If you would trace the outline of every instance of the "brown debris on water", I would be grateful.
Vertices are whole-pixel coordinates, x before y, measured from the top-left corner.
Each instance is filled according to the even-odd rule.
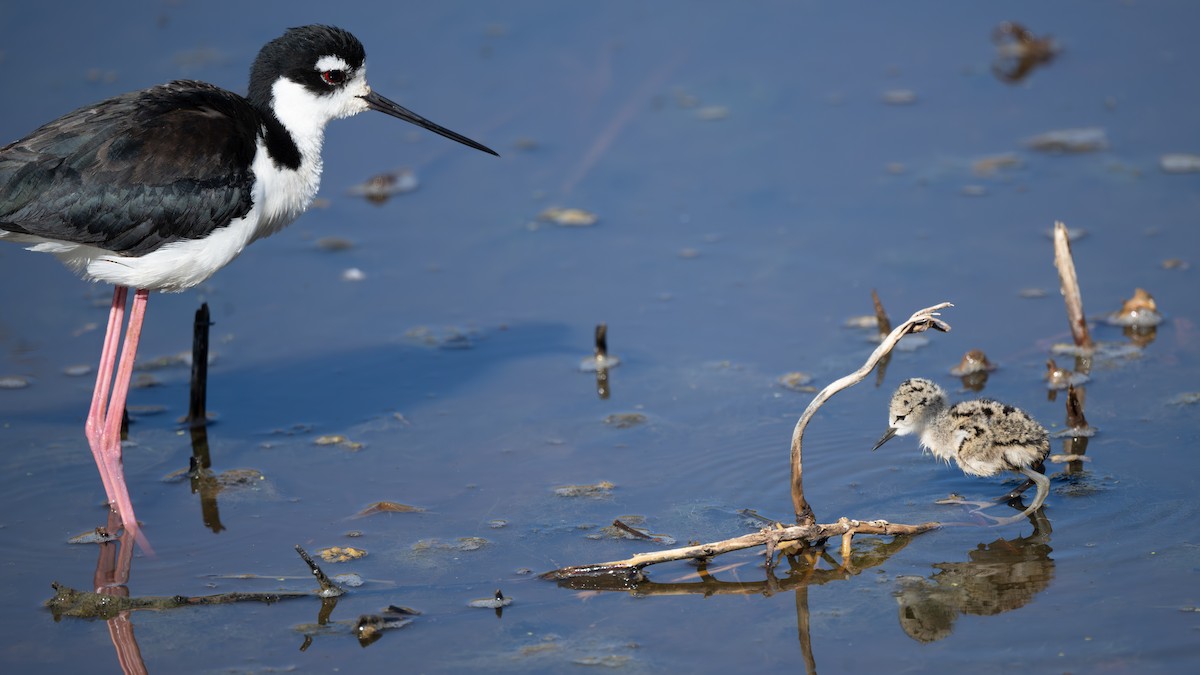
[[[813,378],[810,374],[798,371],[793,371],[780,376],[777,381],[783,387],[796,392],[815,392],[816,388],[810,385]]]
[[[318,553],[324,561],[332,563],[342,563],[360,559],[367,555],[366,551],[358,548],[333,546],[317,550]]]
[[[960,377],[965,388],[971,391],[981,391],[986,384],[990,372],[994,371],[996,367],[987,357],[983,350],[973,349],[966,353],[958,365],[950,369],[950,374]]]
[[[598,215],[578,208],[569,208],[551,207],[542,211],[538,216],[538,220],[565,227],[586,227],[594,225],[598,222]]]
[[[1015,169],[1023,167],[1023,162],[1017,154],[1009,152],[1001,154],[979,157],[971,162],[971,170],[974,175],[983,178],[990,177],[1004,169]]]
[[[312,441],[314,444],[320,446],[339,446],[354,451],[360,450],[364,447],[363,443],[350,440],[346,436],[338,434],[320,435]]]
[[[360,518],[383,513],[417,513],[426,512],[423,508],[390,501],[380,501],[371,504],[351,517]]]
[[[1161,323],[1163,319],[1162,315],[1158,312],[1156,302],[1148,292],[1141,288],[1136,288],[1133,295],[1129,299],[1125,300],[1120,310],[1109,315],[1106,320],[1112,325],[1132,327],[1153,327]]]
[[[996,46],[997,56],[992,65],[993,74],[1000,80],[1009,84],[1019,83],[1040,66],[1050,63],[1060,51],[1058,44],[1049,36],[1039,38],[1021,24],[1006,21],[1001,23],[993,30],[992,41]]]
[[[374,204],[381,205],[394,196],[414,191],[419,187],[419,182],[415,173],[410,169],[404,168],[396,171],[376,175],[361,183],[350,188],[349,194],[361,197]]]
[[[995,371],[996,367],[993,363],[991,363],[984,352],[978,349],[974,349],[967,352],[963,357],[959,364],[950,370],[951,375],[960,376],[983,372]]]

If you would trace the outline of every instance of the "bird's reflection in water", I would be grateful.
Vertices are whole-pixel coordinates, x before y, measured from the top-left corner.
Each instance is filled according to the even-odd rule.
[[[1029,517],[1035,529],[1029,536],[1012,539],[1000,539],[988,544],[982,544],[967,554],[968,561],[939,563],[932,566],[937,570],[929,579],[918,577],[901,577],[896,597],[899,603],[899,621],[904,631],[916,641],[927,643],[946,638],[952,631],[954,622],[960,614],[990,616],[1020,608],[1049,586],[1054,574],[1055,563],[1050,557],[1051,524],[1040,509]]]

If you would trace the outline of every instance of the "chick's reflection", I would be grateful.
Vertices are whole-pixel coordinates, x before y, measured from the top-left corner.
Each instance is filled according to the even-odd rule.
[[[919,577],[900,577],[900,589],[895,593],[899,604],[899,621],[904,631],[915,640],[927,643],[942,639],[952,633],[953,623],[960,614],[989,616],[1020,608],[1049,586],[1054,574],[1055,563],[1049,556],[1052,549],[1049,545],[1050,524],[1043,516],[1034,515],[1035,531],[1027,537],[1007,540],[1001,539],[968,552],[969,561],[940,563],[933,566],[938,571],[927,579]]]

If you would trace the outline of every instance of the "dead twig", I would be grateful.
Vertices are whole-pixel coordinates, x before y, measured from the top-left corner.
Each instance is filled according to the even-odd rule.
[[[588,565],[565,567],[541,575],[543,579],[556,580],[603,576],[620,576],[633,583],[646,579],[641,570],[647,566],[664,562],[691,559],[707,559],[724,553],[771,544],[793,541],[815,542],[842,535],[852,530],[857,533],[891,536],[919,534],[940,527],[940,523],[930,522],[917,525],[895,524],[884,520],[860,521],[843,518],[834,524],[796,525],[777,529],[765,528],[757,532],[722,541],[659,551],[637,554],[627,559]]]
[[[1064,223],[1056,220],[1053,233],[1055,265],[1059,275],[1062,295],[1064,296],[1068,318],[1075,344],[1082,349],[1089,350],[1093,349],[1094,345],[1087,326],[1079,285],[1071,252],[1067,229]]]

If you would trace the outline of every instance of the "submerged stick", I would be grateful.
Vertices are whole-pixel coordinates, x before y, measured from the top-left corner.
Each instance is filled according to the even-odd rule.
[[[1060,278],[1061,292],[1064,297],[1069,323],[1076,346],[1091,350],[1094,346],[1086,322],[1079,285],[1071,252],[1067,229],[1064,223],[1056,220],[1053,232],[1055,265]]]
[[[207,425],[206,397],[207,377],[207,368],[209,344],[210,315],[207,303],[203,303],[195,313],[194,326],[189,411],[186,420],[193,427]]]
[[[883,357],[888,354],[905,335],[933,329],[948,333],[950,326],[937,318],[939,310],[954,306],[948,302],[943,303],[917,311],[902,324],[889,333],[858,370],[833,382],[818,393],[800,417],[793,431],[791,449],[791,483],[793,503],[797,525],[815,524],[815,516],[804,496],[802,481],[802,439],[805,428],[818,409],[836,393],[862,381]]]
[[[232,592],[206,596],[160,596],[122,597],[77,590],[55,582],[51,584],[57,594],[44,604],[58,617],[93,618],[110,619],[124,612],[134,610],[165,610],[190,606],[253,602],[272,603],[287,599],[313,596],[313,592]]]

